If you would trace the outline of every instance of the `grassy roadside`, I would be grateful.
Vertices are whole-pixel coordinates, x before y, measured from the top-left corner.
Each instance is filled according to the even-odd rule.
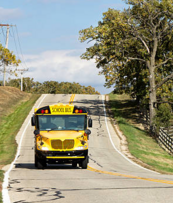
[[[138,126],[140,126],[140,122],[138,124],[139,118],[136,112],[136,105],[134,101],[130,100],[130,98],[126,95],[118,95],[110,94],[109,97],[109,102],[115,119],[118,123],[120,129],[126,137],[127,138],[128,146],[129,150],[132,155],[148,165],[148,168],[160,172],[160,173],[173,174],[173,157],[166,152],[161,148],[159,146],[155,140],[145,131],[140,129]]]
[[[1,170],[3,166],[8,164],[11,163],[15,156],[17,145],[15,139],[15,137],[25,119],[36,101],[39,97],[41,95],[31,95],[27,96],[27,100],[26,97],[22,101],[24,102],[19,102],[12,106],[7,108],[7,109],[10,113],[9,114],[2,117],[1,116],[0,130],[1,128],[0,139],[0,168]],[[2,189],[1,184],[3,180],[3,172],[4,171],[0,170],[0,203],[2,203],[1,190]]]

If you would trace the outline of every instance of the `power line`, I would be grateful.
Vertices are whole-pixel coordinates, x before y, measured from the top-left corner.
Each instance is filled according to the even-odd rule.
[[[14,33],[16,33],[13,28],[12,26],[12,33],[13,35],[12,36],[14,40],[14,43],[17,55],[18,55],[18,59],[23,62],[21,64],[22,68],[27,68],[27,66],[24,59],[24,56],[22,61],[21,59],[22,55],[23,57],[22,52],[20,55],[19,50],[19,49],[22,50],[21,49],[19,45],[19,41],[17,44],[17,39],[19,39],[15,36],[18,35]],[[18,46],[20,48],[18,49]]]
[[[20,59],[18,49],[18,47],[19,45],[19,48],[23,61],[26,68],[23,67],[23,62],[22,65],[23,68],[21,69],[16,68],[16,71],[19,71],[21,74],[21,91],[23,91],[23,76],[24,72],[28,71],[27,65],[26,65],[22,50],[21,45],[19,38],[17,26],[15,24],[16,31],[16,35],[15,34],[13,27],[12,28],[13,36],[16,49],[19,59]],[[17,45],[16,40],[16,36],[17,34],[17,36],[18,46]]]
[[[21,84],[24,82],[22,82],[23,80],[23,73],[24,71],[28,71],[27,65],[26,65],[24,57],[22,51],[20,42],[18,32],[17,27],[15,24],[16,30],[17,39],[18,43],[18,46],[17,45],[15,34],[14,29],[13,31],[13,26],[8,24],[0,24],[5,39],[5,33],[4,35],[3,29],[2,27],[5,26],[7,27],[7,31],[6,40],[6,46],[4,47],[8,48],[8,44],[9,32],[9,28],[12,27],[12,31],[14,40],[14,42],[17,54],[20,60],[18,49],[18,48],[19,45],[19,50],[20,50],[23,61],[26,68],[20,69],[16,70],[19,71],[21,71]],[[3,83],[5,87],[6,73],[6,64],[4,64],[4,76]],[[22,88],[23,85],[21,85],[21,88]],[[23,62],[22,65],[23,67]],[[15,68],[17,69],[17,67]],[[11,32],[10,33],[11,35]]]
[[[27,69],[28,69],[28,68],[25,61],[22,50],[21,45],[19,38],[18,30],[16,25],[15,25],[17,36],[19,47],[23,61]]]
[[[6,39],[4,31],[2,25],[1,27],[3,36],[4,42],[5,44]]]
[[[15,33],[14,32],[13,27],[12,26],[12,32],[13,36],[11,35],[13,37],[14,41],[14,43],[17,55],[19,60],[21,60],[19,54],[18,47],[16,41]],[[21,64],[23,68],[24,68],[23,65],[24,64]],[[11,33],[11,32],[10,31],[10,33]]]
[[[10,28],[9,24],[0,24],[0,26],[6,26],[7,27],[6,38],[5,48],[8,48],[8,44],[9,34],[9,28]],[[6,78],[6,65],[4,62],[4,66],[3,77],[3,86],[5,86]]]
[[[14,42],[17,55],[18,55],[18,59],[19,58],[19,54],[16,41],[13,29],[13,28],[12,26],[12,31],[13,37],[12,35],[10,36],[14,38]],[[10,33],[11,33],[11,32],[10,31]]]

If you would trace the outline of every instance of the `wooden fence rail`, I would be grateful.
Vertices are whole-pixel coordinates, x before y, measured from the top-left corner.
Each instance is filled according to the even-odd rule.
[[[159,134],[156,138],[156,139],[161,147],[163,148],[170,153],[173,154],[173,139],[170,135],[165,132],[163,128],[160,128]]]
[[[168,152],[173,155],[173,126],[170,126],[169,129],[168,129],[161,127],[158,134],[156,134],[156,130],[154,133],[153,131],[154,136],[161,147]],[[149,130],[149,111],[143,108],[140,108],[139,110],[140,114],[139,115],[140,119],[142,122],[145,129]]]

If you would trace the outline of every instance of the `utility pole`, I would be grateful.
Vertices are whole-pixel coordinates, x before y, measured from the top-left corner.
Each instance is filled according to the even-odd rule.
[[[21,91],[23,91],[23,75],[24,71],[28,71],[28,69],[18,69],[15,71],[20,71],[21,73]]]
[[[0,26],[6,26],[7,27],[6,38],[6,43],[5,48],[8,48],[8,43],[9,35],[9,31],[10,25],[8,24],[0,24]],[[6,65],[4,62],[4,66],[3,77],[3,86],[5,86],[6,78]]]

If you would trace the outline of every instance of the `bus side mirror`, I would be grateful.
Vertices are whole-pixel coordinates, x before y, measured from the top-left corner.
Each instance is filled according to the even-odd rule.
[[[35,117],[33,115],[31,118],[31,125],[34,126],[35,126]]]
[[[91,133],[92,132],[88,129],[86,129],[85,132],[85,134],[90,135]]]
[[[40,134],[40,131],[38,130],[34,130],[34,132],[35,136]]]
[[[88,127],[90,127],[91,129],[92,125],[92,120],[93,119],[89,118],[88,123]]]

